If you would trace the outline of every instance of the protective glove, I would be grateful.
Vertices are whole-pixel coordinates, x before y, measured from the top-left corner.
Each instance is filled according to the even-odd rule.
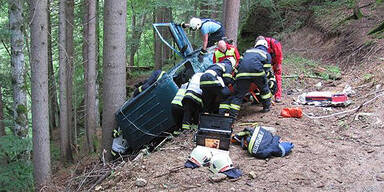
[[[204,57],[207,53],[207,51],[203,49],[201,49],[199,54],[198,59],[200,63],[204,61],[203,60]]]
[[[190,25],[184,22],[183,22],[180,24],[182,28],[186,28]]]
[[[287,155],[291,152],[292,148],[294,148],[294,144],[291,142],[282,142],[279,145],[280,150],[281,148],[281,157],[283,157]]]

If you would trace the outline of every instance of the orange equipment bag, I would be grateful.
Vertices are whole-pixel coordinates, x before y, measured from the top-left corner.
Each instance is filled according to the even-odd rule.
[[[283,108],[281,111],[281,116],[286,117],[301,118],[303,116],[302,109],[298,107],[294,107],[296,108]]]

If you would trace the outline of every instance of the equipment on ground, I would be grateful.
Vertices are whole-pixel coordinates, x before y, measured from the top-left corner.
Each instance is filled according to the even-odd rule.
[[[196,144],[199,145],[214,148],[225,150],[229,150],[230,143],[232,131],[232,126],[234,121],[234,117],[212,114],[200,114],[200,122],[198,126],[198,130],[195,136],[196,138]]]
[[[217,173],[225,172],[226,171],[234,168],[233,165],[233,164],[228,154],[215,154],[210,161],[210,168],[209,166],[210,171],[211,171],[216,174]]]

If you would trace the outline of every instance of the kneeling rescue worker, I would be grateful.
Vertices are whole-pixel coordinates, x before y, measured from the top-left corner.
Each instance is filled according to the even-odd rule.
[[[244,54],[243,58],[240,62],[238,66],[238,71],[236,75],[236,79],[234,87],[234,95],[229,98],[230,109],[229,112],[230,115],[236,118],[240,110],[240,105],[242,104],[243,98],[247,93],[249,89],[251,83],[255,83],[259,87],[262,101],[263,109],[261,112],[266,112],[270,111],[271,99],[272,95],[269,88],[266,73],[264,70],[263,65],[271,62],[271,56],[267,51],[268,45],[265,40],[258,40],[255,45],[254,48],[248,49]],[[225,111],[220,111],[221,114],[225,113]]]

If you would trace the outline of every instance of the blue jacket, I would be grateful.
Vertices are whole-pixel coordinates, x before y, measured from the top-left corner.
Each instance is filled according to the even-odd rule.
[[[257,46],[256,48],[252,48],[247,50],[244,54],[243,58],[240,62],[238,66],[238,71],[236,75],[236,79],[247,79],[254,78],[259,76],[263,76],[266,74],[264,70],[264,64],[270,64],[271,62],[271,56],[267,51],[267,49],[263,46]]]
[[[251,136],[247,137],[248,145],[248,152],[254,157],[263,159],[272,156],[280,157],[282,155],[282,151],[279,145],[280,136],[275,136],[270,132],[266,130],[261,127],[256,127],[252,133],[251,131]]]

